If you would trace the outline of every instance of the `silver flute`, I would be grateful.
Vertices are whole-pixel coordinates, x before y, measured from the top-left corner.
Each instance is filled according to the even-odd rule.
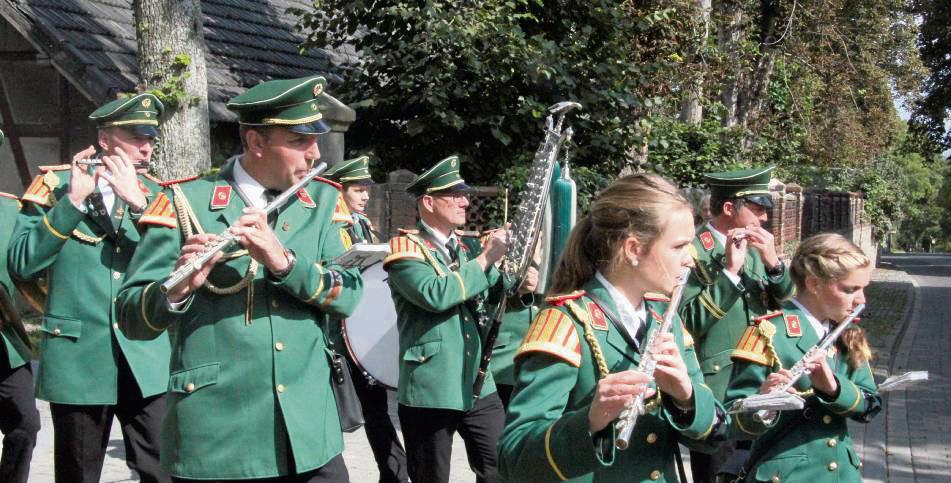
[[[75,162],[79,165],[90,166],[102,166],[105,164],[101,158],[85,158]],[[132,165],[138,168],[145,167],[149,167],[150,162],[146,161],[141,162],[133,162]]]
[[[681,273],[677,283],[672,292],[670,302],[665,313],[661,327],[653,331],[642,346],[644,352],[636,370],[652,379],[656,366],[656,361],[651,351],[661,335],[670,332],[677,314],[682,294],[690,273],[690,267],[685,267]],[[646,410],[644,392],[636,396],[624,409],[615,425],[617,436],[615,440],[616,449],[623,450],[628,448],[634,427],[639,416],[645,414]]]
[[[198,271],[218,253],[230,247],[237,237],[228,230],[217,236],[215,241],[204,250],[195,255],[189,262],[173,272],[160,286],[161,292],[166,293],[178,286]],[[317,176],[327,168],[327,164],[322,162],[307,173],[295,184],[280,194],[264,208],[265,216],[280,208],[300,189],[308,184]]]
[[[793,387],[807,372],[805,368],[807,361],[815,357],[816,354],[829,349],[865,308],[865,304],[860,304],[854,308],[852,312],[816,345],[811,348],[796,364],[789,369],[790,373],[790,379],[787,383],[769,392],[784,392]],[[761,422],[770,418],[770,411],[763,409],[754,413],[753,418]]]

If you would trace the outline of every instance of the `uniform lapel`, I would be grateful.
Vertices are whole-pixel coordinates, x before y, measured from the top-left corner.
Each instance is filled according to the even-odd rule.
[[[312,201],[312,197],[309,192],[305,191],[308,194],[303,198],[297,195],[291,197],[284,206],[279,209],[274,228],[279,240],[286,245],[286,244],[296,230],[301,228],[300,224],[305,220],[309,221],[313,210],[317,205]],[[301,189],[306,190],[307,187]],[[309,199],[309,203],[305,202]]]
[[[613,347],[620,355],[636,364],[639,363],[640,355],[634,342],[616,317],[618,317],[618,311],[615,303],[607,289],[600,284],[597,280],[592,280],[585,288],[586,292],[594,296],[598,301],[598,306],[605,305],[601,308],[605,313],[609,323],[606,338],[607,343]],[[590,314],[591,308],[585,307]]]

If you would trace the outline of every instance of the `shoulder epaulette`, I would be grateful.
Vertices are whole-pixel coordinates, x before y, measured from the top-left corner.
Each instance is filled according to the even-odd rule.
[[[783,315],[783,311],[778,311],[770,313],[764,315],[753,318],[752,320],[754,324],[758,324],[763,321]]]
[[[649,292],[644,294],[644,299],[649,301],[670,302],[670,298],[664,294],[652,292]]]
[[[11,198],[9,199],[19,200],[19,197],[15,196],[15,195],[4,192],[0,192],[0,197]]]
[[[409,234],[416,235],[420,234],[418,229],[410,229],[398,228],[397,232],[401,235],[405,235]]]
[[[196,175],[173,180],[163,181],[158,182],[162,187],[166,187],[191,181],[198,179],[201,175]]]
[[[29,201],[48,208],[53,206],[54,199],[53,197],[52,188],[47,184],[48,176],[44,174],[36,176],[27,189],[21,199],[25,201]]]
[[[158,178],[154,176],[149,173],[145,173],[141,175],[151,181],[156,183],[160,185],[162,184],[162,181]]]
[[[339,191],[343,192],[343,186],[340,184],[331,180],[318,176],[316,176],[313,178],[315,182],[316,181],[320,182],[325,183],[335,188]]]
[[[391,239],[389,243],[391,254],[384,258],[383,263],[384,268],[394,261],[405,259],[411,259],[425,261],[425,257],[420,246],[416,242],[405,236],[398,236]]]
[[[139,224],[157,225],[176,229],[178,221],[174,206],[169,198],[161,191],[143,213],[139,220]]]
[[[480,232],[473,230],[466,230],[456,229],[455,232],[456,235],[462,237],[478,238],[482,235]]]
[[[353,220],[348,207],[342,191],[338,195],[337,203],[332,216],[332,222],[338,222],[352,224]]]
[[[749,326],[739,340],[738,344],[731,354],[732,359],[744,360],[765,366],[772,367],[776,361],[776,356],[772,342],[772,338],[775,334],[775,326],[767,320],[763,320],[757,325]]]
[[[63,164],[59,165],[53,165],[39,166],[39,170],[42,172],[56,171],[60,171],[67,170],[71,168],[71,164]]]
[[[581,359],[581,342],[575,325],[571,318],[559,309],[553,308],[546,308],[536,316],[515,356],[517,358],[525,354],[539,352],[551,355],[568,363],[575,367],[580,367]]]
[[[564,294],[547,297],[544,301],[550,305],[558,306],[563,305],[570,300],[575,300],[585,295],[585,290],[578,290],[569,294]]]

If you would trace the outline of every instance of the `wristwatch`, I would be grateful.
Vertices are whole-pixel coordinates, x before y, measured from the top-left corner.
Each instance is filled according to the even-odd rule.
[[[778,264],[771,268],[766,270],[766,274],[771,277],[777,277],[782,275],[785,270],[785,264],[781,259]]]
[[[273,277],[277,279],[282,279],[288,275],[292,270],[296,262],[296,257],[293,250],[285,249],[284,253],[288,261],[288,265],[285,269],[278,272],[271,272]]]

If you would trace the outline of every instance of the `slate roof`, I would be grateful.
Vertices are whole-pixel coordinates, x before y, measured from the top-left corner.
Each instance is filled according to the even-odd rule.
[[[330,80],[337,80],[336,67],[346,58],[329,50],[313,49],[301,56],[298,46],[304,37],[292,30],[298,19],[285,13],[288,7],[312,8],[312,2],[304,0],[200,0],[204,18],[204,33],[207,49],[206,58],[210,116],[213,121],[232,121],[236,118],[225,107],[226,100],[263,80],[278,78],[294,78],[323,73]],[[0,0],[0,13],[31,41],[45,51],[55,65],[70,78],[93,103],[100,104],[115,98],[117,92],[132,92],[138,82],[137,50],[132,4],[132,0]]]

